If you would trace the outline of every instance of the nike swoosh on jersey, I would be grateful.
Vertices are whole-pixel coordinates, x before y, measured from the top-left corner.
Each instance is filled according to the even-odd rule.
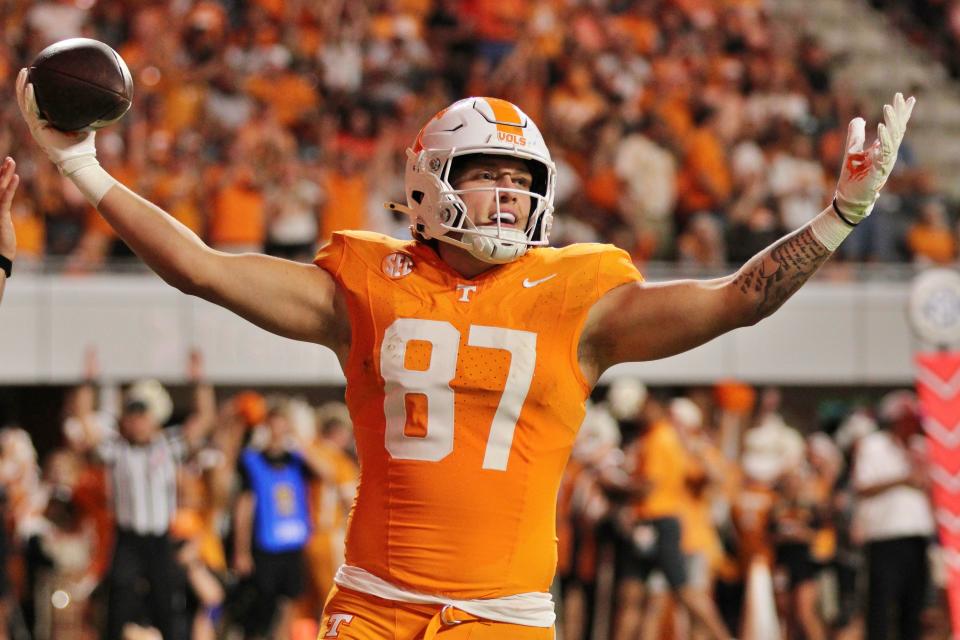
[[[536,286],[553,278],[559,274],[553,273],[543,278],[536,280],[531,281],[527,278],[524,279],[522,284],[526,288],[531,288]]]

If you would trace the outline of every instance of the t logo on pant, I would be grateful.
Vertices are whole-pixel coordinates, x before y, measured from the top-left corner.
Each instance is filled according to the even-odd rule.
[[[351,623],[354,616],[350,614],[335,613],[329,616],[329,628],[327,632],[323,637],[326,638],[337,638],[339,635],[339,629],[341,625],[347,626]]]

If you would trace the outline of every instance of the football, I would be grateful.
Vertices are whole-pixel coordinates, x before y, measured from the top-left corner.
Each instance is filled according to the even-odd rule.
[[[124,61],[111,47],[99,41],[86,38],[72,38],[54,43],[40,52],[29,68],[29,81],[33,84],[36,101],[41,115],[54,127],[63,131],[76,131],[84,129],[98,129],[117,121],[130,107],[133,95],[132,77]]]

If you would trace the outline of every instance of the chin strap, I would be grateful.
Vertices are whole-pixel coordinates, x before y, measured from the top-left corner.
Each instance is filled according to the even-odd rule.
[[[471,247],[469,251],[474,257],[485,262],[496,264],[502,264],[514,261],[523,255],[526,251],[526,246],[515,242],[511,248],[505,248],[495,242],[491,237],[478,234],[473,236],[471,240]]]
[[[409,207],[403,204],[396,202],[386,202],[382,205],[388,210],[395,211],[408,215],[413,216],[413,211]]]
[[[496,264],[502,264],[514,261],[526,252],[527,246],[517,238],[512,244],[512,248],[505,248],[497,244],[494,238],[480,233],[470,233],[468,242],[459,242],[455,244],[465,249],[476,258],[485,262]],[[382,206],[391,211],[396,211],[414,217],[412,209],[406,205],[396,202],[388,201]],[[416,223],[410,228],[415,229]]]

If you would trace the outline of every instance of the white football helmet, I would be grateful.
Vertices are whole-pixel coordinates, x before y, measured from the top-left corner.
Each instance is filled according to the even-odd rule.
[[[505,263],[515,260],[524,254],[529,246],[546,246],[551,225],[556,177],[556,169],[540,132],[531,119],[512,103],[497,98],[473,97],[458,101],[434,116],[421,130],[413,146],[408,150],[405,177],[407,207],[388,202],[388,208],[404,211],[412,217],[414,233],[425,239],[433,238],[465,249],[476,258],[491,263]],[[473,154],[504,155],[526,161],[533,176],[530,190],[495,187],[469,189],[494,191],[498,208],[501,192],[515,192],[531,197],[531,210],[525,230],[502,226],[498,215],[495,226],[477,227],[467,216],[466,206],[459,195],[468,191],[455,189],[449,182],[452,168],[457,158]]]

